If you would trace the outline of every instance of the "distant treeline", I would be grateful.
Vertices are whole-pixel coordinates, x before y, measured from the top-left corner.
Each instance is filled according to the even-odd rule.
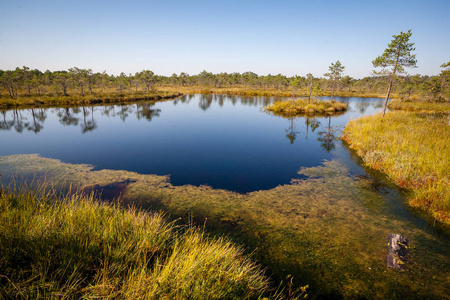
[[[237,88],[261,90],[274,90],[303,94],[311,88],[311,77],[296,76],[288,77],[280,74],[276,75],[258,75],[252,72],[236,73],[224,73],[214,74],[210,72],[204,71],[196,75],[191,75],[184,73],[167,76],[156,75],[151,70],[144,70],[133,75],[122,73],[118,76],[110,75],[105,72],[95,73],[90,69],[81,69],[76,67],[61,71],[48,71],[33,70],[25,66],[14,70],[0,70],[1,97],[9,97],[14,98],[26,96],[61,96],[110,93],[137,93],[153,91],[158,87],[168,86],[177,87],[226,88]],[[444,71],[438,76],[424,76],[420,75],[408,76],[398,76],[394,92],[402,99],[408,99],[412,96],[434,101],[444,101],[450,99],[450,88],[448,71]],[[383,76],[373,76],[357,79],[348,76],[344,76],[338,80],[336,88],[342,93],[385,93],[387,77]],[[333,81],[329,79],[312,77],[313,95],[320,96],[331,89]]]

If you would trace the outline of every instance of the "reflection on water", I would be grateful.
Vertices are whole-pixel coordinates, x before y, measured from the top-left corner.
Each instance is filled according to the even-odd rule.
[[[332,128],[331,125],[331,118],[329,115],[328,120],[328,127],[323,131],[317,133],[321,136],[316,139],[320,142],[321,142],[321,146],[326,152],[330,152],[331,150],[335,149],[335,140],[336,142],[338,138],[336,135],[338,131],[336,128]]]
[[[155,102],[144,103],[115,105],[91,106],[84,106],[57,108],[19,109],[9,110],[0,110],[3,118],[0,122],[0,130],[9,130],[13,128],[16,132],[21,133],[25,129],[37,133],[42,130],[48,113],[58,116],[60,123],[65,126],[81,126],[81,133],[85,133],[97,129],[97,123],[94,115],[98,113],[109,118],[118,118],[124,122],[132,115],[136,116],[137,120],[144,119],[151,122],[154,117],[159,117],[161,109],[154,108]],[[242,105],[247,105],[259,107],[268,105],[274,101],[278,97],[251,97],[229,96],[212,94],[202,95],[194,96],[196,95],[187,95],[177,98],[172,101],[173,105],[177,105],[178,103],[187,104],[193,99],[199,99],[199,108],[204,111],[208,110],[212,103],[217,103],[221,108],[226,100],[234,105],[239,102]]]
[[[37,133],[43,129],[43,124],[47,116],[45,109],[30,109],[25,111],[16,109],[11,111],[1,111],[2,117],[4,118],[0,122],[0,130],[11,130],[13,127],[16,132],[21,133],[25,129]]]
[[[86,106],[58,108],[46,108],[21,110],[17,109],[7,111],[3,110],[1,113],[3,118],[0,122],[0,130],[10,130],[13,128],[17,133],[21,133],[25,129],[32,131],[37,134],[44,128],[44,124],[48,113],[57,116],[60,124],[67,126],[76,126],[80,125],[81,131],[83,134],[97,129],[98,126],[94,115],[98,113],[109,118],[119,117],[121,121],[125,122],[130,115],[135,113],[138,120],[143,119],[150,121],[155,117],[159,117],[160,109],[153,109],[154,103],[139,103],[141,104],[126,105],[114,106],[116,105],[102,106]]]
[[[298,135],[302,133],[294,123],[294,120],[298,119],[303,120],[304,118],[305,126],[305,131],[304,132],[306,140],[308,138],[308,134],[310,130],[313,134],[316,129],[320,128],[322,130],[317,132],[318,136],[316,140],[320,142],[320,146],[327,152],[329,152],[336,148],[335,143],[338,139],[341,132],[342,132],[343,126],[331,126],[333,117],[331,116],[326,117],[326,126],[323,126],[320,121],[313,117],[309,116],[297,117],[290,116],[284,118],[289,120],[289,127],[285,129],[286,137],[289,141],[291,145],[294,144],[295,140],[297,139]]]

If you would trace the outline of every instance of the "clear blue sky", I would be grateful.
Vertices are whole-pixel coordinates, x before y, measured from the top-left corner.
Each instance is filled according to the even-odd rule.
[[[215,73],[252,71],[261,75],[271,74],[304,75],[310,72],[317,76],[323,76],[331,62],[338,60],[346,67],[345,74],[357,78],[368,76],[373,68],[371,62],[377,56],[381,54],[394,35],[412,28],[419,68],[410,70],[410,74],[437,75],[440,71],[439,65],[450,60],[450,0],[368,1],[364,0],[270,1],[170,1],[142,1],[130,0],[126,1],[0,0],[0,69],[10,69],[24,65],[42,70],[60,70],[72,67],[89,68],[96,72],[106,71],[113,74],[130,73],[148,69],[162,75],[184,72],[193,75],[205,70]]]

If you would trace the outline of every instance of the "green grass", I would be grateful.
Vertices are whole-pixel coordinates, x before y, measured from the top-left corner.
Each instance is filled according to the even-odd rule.
[[[279,101],[275,102],[271,105],[265,107],[265,110],[281,115],[286,116],[290,116],[302,114],[332,114],[338,112],[345,111],[347,108],[347,104],[341,102],[335,101],[325,101],[317,99],[312,99],[309,102],[308,99],[291,99],[293,100]]]
[[[450,102],[432,102],[428,101],[412,100],[406,101],[404,100],[394,99],[389,102],[388,107],[393,110],[421,111],[430,112],[446,113],[450,113]]]
[[[242,250],[221,238],[212,239],[205,237],[203,231],[192,227],[177,227],[158,213],[149,213],[96,202],[90,197],[75,195],[53,201],[47,197],[40,197],[33,193],[4,192],[0,190],[0,298],[11,299],[78,299],[82,298],[153,299],[237,299],[258,298],[268,287],[268,281],[260,268],[242,254]]]
[[[448,116],[422,113],[414,113],[402,111],[394,111],[388,113],[384,118],[380,115],[370,116],[351,121],[347,124],[342,138],[349,143],[351,148],[356,150],[368,166],[386,173],[396,183],[401,187],[412,190],[413,194],[410,200],[411,205],[429,210],[437,220],[450,224],[450,125]]]

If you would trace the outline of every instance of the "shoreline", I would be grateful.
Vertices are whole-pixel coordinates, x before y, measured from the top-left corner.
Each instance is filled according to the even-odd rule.
[[[436,221],[449,225],[450,221],[449,182],[449,174],[442,162],[448,161],[446,157],[449,153],[445,138],[450,130],[444,113],[440,118],[435,112],[430,114],[430,118],[418,112],[403,110],[396,110],[389,112],[384,118],[379,114],[359,118],[351,121],[346,125],[341,139],[347,143],[350,149],[353,149],[369,168],[380,171],[385,174],[397,185],[411,192],[408,202],[410,206],[430,213]]]
[[[182,93],[168,93],[164,92],[154,95],[135,95],[131,94],[127,95],[107,95],[103,97],[83,98],[78,95],[73,96],[45,97],[38,98],[28,97],[23,97],[16,99],[0,100],[0,109],[29,108],[41,108],[63,106],[71,106],[87,104],[89,105],[98,104],[114,104],[129,103],[143,101],[155,101],[172,99],[185,95]],[[94,94],[89,96],[95,96]]]
[[[198,87],[179,87],[163,86],[153,93],[148,94],[142,93],[128,93],[120,94],[116,93],[106,94],[91,94],[83,96],[78,94],[65,96],[51,96],[47,95],[43,96],[36,95],[28,96],[22,96],[15,98],[11,98],[6,95],[0,95],[0,109],[29,108],[38,108],[75,105],[90,104],[104,104],[102,103],[112,104],[129,103],[141,101],[154,101],[172,99],[188,94],[218,94],[242,96],[281,97],[308,97],[308,92],[304,91],[295,92],[291,91],[283,91],[267,89],[262,90],[239,88],[214,88],[214,89]],[[372,98],[383,98],[384,96],[380,94],[372,93],[342,92],[336,92],[334,97],[349,97]],[[329,97],[330,93],[325,92],[321,95],[315,97]]]

